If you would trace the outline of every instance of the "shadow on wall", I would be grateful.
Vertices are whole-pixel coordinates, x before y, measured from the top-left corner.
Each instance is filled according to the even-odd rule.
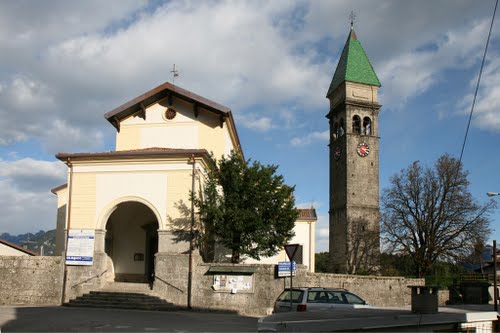
[[[191,230],[192,216],[190,202],[188,206],[182,199],[173,204],[178,213],[178,217],[176,218],[168,217],[168,222],[173,230],[173,241],[176,243],[189,243],[191,239]],[[201,223],[198,215],[195,213],[194,219],[193,232],[194,249],[198,250],[204,262],[213,262],[216,260],[214,250],[214,236],[210,231],[210,227]],[[183,252],[188,254],[188,251]]]

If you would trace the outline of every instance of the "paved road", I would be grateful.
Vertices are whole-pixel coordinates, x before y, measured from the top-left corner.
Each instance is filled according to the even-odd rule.
[[[142,311],[136,310],[94,309],[58,307],[24,307],[0,306],[0,332],[118,332],[257,332],[257,318],[239,316],[234,314],[183,311],[169,312]]]

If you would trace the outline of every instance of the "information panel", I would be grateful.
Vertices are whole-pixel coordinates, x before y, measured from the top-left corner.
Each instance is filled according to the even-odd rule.
[[[253,293],[253,275],[238,275],[228,274],[226,275],[214,275],[213,288],[214,290],[219,292],[244,293]]]
[[[278,277],[290,277],[290,262],[279,262],[278,265]],[[294,261],[292,261],[293,265],[292,266],[292,276],[295,276],[296,274],[296,262]]]
[[[95,235],[95,230],[83,229],[70,229],[69,231],[66,258],[66,265],[93,265],[93,258]]]

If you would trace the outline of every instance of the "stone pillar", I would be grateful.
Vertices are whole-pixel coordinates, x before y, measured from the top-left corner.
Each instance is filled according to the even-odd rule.
[[[94,253],[104,253],[105,251],[105,240],[106,230],[98,229],[96,229],[95,232],[94,251]]]

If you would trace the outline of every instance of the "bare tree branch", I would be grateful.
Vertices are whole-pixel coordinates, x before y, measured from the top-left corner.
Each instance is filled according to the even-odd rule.
[[[490,232],[489,214],[495,207],[495,202],[491,201],[486,204],[482,205],[475,201],[469,191],[468,172],[463,170],[458,161],[448,155],[444,155],[438,159],[433,168],[423,168],[418,161],[391,177],[391,186],[383,192],[381,201],[382,205],[382,238],[393,250],[410,256],[414,262],[415,274],[420,277],[425,276],[430,270],[434,262],[438,260],[457,262],[476,251],[475,246],[486,240]]]

